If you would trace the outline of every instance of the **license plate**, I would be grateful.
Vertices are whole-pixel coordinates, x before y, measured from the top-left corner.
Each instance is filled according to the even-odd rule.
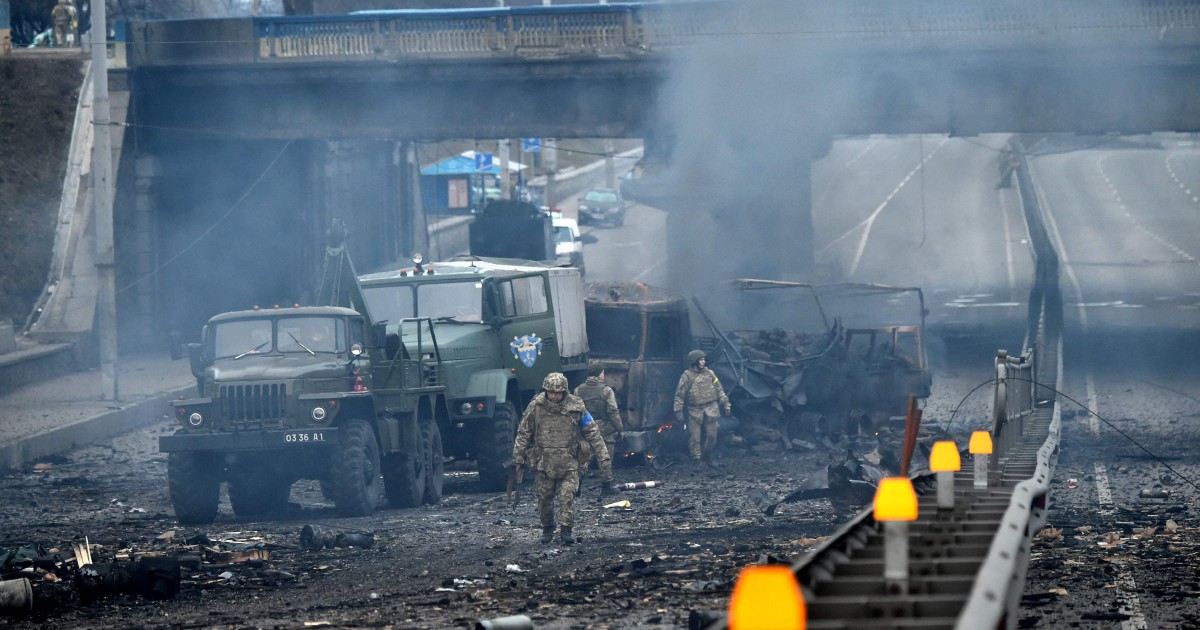
[[[302,444],[321,443],[326,441],[326,437],[324,431],[292,431],[284,433],[284,442],[287,444]]]

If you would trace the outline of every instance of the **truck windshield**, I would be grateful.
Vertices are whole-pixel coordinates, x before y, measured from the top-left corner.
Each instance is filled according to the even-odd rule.
[[[572,243],[574,240],[573,236],[569,227],[565,226],[560,226],[555,228],[555,243]]]
[[[213,331],[214,353],[214,358],[222,358],[233,357],[248,354],[265,354],[273,351],[272,338],[273,320],[268,319],[247,320],[224,322],[216,326]]]
[[[394,286],[365,287],[363,291],[365,300],[372,317],[376,321],[398,322],[402,319],[415,317],[446,318],[461,322],[482,322],[482,283],[472,280],[461,282],[429,283],[417,285],[415,304],[412,285]]]
[[[214,328],[214,358],[242,358],[246,356],[278,352],[289,353],[332,353],[345,351],[345,324],[341,319],[329,317],[293,317],[289,318],[244,320],[224,322]]]
[[[298,317],[294,318],[279,318],[278,323],[278,331],[277,346],[280,352],[291,353],[295,352],[306,353],[333,353],[345,350],[343,340],[345,336],[343,323],[340,319],[324,317]]]

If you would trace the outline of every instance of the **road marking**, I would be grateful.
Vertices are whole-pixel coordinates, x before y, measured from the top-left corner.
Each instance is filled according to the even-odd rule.
[[[871,228],[876,219],[890,202],[923,167],[932,157],[950,138],[944,137],[941,142],[930,151],[900,182],[885,198],[881,204],[865,219],[828,243],[817,251],[818,256],[835,244],[861,230],[861,234],[854,258],[848,271],[850,276],[854,275],[864,253],[866,245],[869,239]]]
[[[1095,474],[1095,479],[1098,501],[1102,508],[1101,512],[1111,512],[1113,503],[1109,480],[1107,475],[1106,468],[1103,463],[1097,462],[1094,464]]]
[[[1125,602],[1119,608],[1119,612],[1130,616],[1121,623],[1122,630],[1147,630],[1148,626],[1142,611],[1139,598],[1136,593],[1137,587],[1136,582],[1131,574],[1126,573],[1118,578],[1116,582],[1125,596]]]
[[[651,265],[635,276],[631,279],[635,282],[641,281],[646,275],[666,262],[666,257],[664,257],[659,259],[653,263]]]
[[[1099,431],[1099,421],[1097,416],[1098,410],[1098,404],[1092,371],[1088,369],[1085,380],[1086,384],[1087,401],[1089,413],[1088,414],[1088,423],[1093,435],[1098,435]]]

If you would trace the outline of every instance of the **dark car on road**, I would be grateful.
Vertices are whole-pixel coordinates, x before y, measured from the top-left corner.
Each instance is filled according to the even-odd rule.
[[[592,224],[607,223],[618,227],[623,225],[626,210],[625,203],[619,190],[608,188],[595,188],[587,191],[579,201],[578,210],[578,220],[580,224]]]

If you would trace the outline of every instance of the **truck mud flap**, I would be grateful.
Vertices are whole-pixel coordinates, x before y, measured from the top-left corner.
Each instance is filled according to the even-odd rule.
[[[191,451],[224,451],[294,449],[305,449],[316,447],[334,446],[338,444],[338,429],[334,427],[317,429],[276,430],[191,434],[178,434],[159,437],[160,452]]]

